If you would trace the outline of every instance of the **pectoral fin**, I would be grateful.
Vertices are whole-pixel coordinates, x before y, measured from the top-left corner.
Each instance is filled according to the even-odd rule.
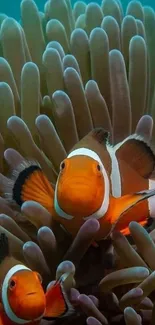
[[[55,282],[55,284],[50,287],[46,293],[46,310],[43,318],[47,320],[50,320],[63,317],[73,313],[74,310],[68,299],[63,287],[63,282],[64,282],[67,275],[68,274],[64,274],[59,280]]]
[[[13,192],[9,195],[12,196],[12,200],[18,204],[20,206],[26,201],[35,201],[39,203],[43,206],[51,213],[53,209],[54,190],[51,185],[46,176],[43,172],[41,168],[38,164],[33,162],[26,161],[21,165],[23,166],[19,166],[17,170],[13,172],[15,176],[16,174],[14,185],[12,191]]]

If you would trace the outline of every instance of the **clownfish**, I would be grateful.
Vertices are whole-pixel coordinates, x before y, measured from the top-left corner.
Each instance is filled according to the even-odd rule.
[[[109,145],[109,133],[102,128],[98,128],[93,130],[75,145],[65,160],[61,162],[55,189],[54,190],[38,163],[25,160],[14,172],[15,178],[6,196],[10,198],[20,206],[26,201],[30,200],[36,201],[44,206],[52,215],[53,219],[57,221],[74,237],[83,223],[90,218],[97,218],[100,224],[100,229],[96,235],[95,241],[107,238],[115,228],[126,235],[130,234],[128,226],[131,221],[135,220],[142,225],[146,225],[148,218],[155,216],[155,181],[149,178],[154,170],[155,164],[155,156],[151,148],[144,140],[144,139],[136,134],[130,136],[120,143],[114,146]]]
[[[26,324],[33,325],[39,325],[42,318],[43,319],[56,319],[67,315],[74,311],[63,289],[63,283],[65,275],[64,275],[45,293],[42,286],[42,280],[40,274],[31,270],[31,269],[21,263],[9,254],[9,248],[8,239],[6,235],[2,233],[0,236],[0,292],[1,296],[0,303],[0,325]]]

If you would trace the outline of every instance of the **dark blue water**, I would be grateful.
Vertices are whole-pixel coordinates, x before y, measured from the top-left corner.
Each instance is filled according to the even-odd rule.
[[[20,6],[21,0],[0,0],[0,13],[4,13],[9,16],[13,17],[17,19],[19,19],[20,15]],[[151,6],[155,8],[155,1],[153,0],[141,0],[141,2],[143,5],[147,5]],[[46,0],[35,0],[35,1],[37,5],[40,10],[43,10]],[[123,5],[125,8],[129,1],[127,0],[122,0]],[[94,2],[101,3],[101,1],[99,0],[94,1]],[[92,2],[89,0],[85,0],[86,3]],[[74,3],[77,1],[73,0],[72,3]]]

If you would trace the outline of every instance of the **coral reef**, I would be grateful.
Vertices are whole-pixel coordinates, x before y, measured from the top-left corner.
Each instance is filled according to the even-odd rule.
[[[155,83],[155,13],[151,7],[143,7],[139,1],[131,1],[124,14],[120,0],[103,0],[101,7],[96,3],[85,4],[82,0],[75,3],[73,10],[69,0],[49,0],[45,5],[44,12],[39,12],[33,0],[22,0],[21,5],[21,21],[18,22],[4,14],[0,13],[0,173],[0,188],[1,194],[5,192],[11,170],[23,161],[23,157],[29,157],[38,160],[50,181],[55,184],[60,164],[74,144],[94,127],[103,127],[111,133],[111,143],[117,143],[133,132],[140,134],[148,141],[155,140],[153,127],[155,95],[154,89]],[[54,223],[50,214],[40,205],[34,202],[26,202],[20,211],[13,205],[9,205],[1,195],[0,200],[0,233],[5,232],[8,236],[12,254],[31,267],[39,271],[43,277],[43,284],[45,288],[51,280],[59,277],[63,272],[70,271],[70,281],[64,285],[75,308],[75,315],[67,319],[56,320],[56,324],[70,325],[74,324],[89,325],[114,324],[154,324],[155,320],[154,294],[155,278],[155,238],[154,223],[150,226],[149,233],[135,222],[130,223],[131,236],[129,240],[119,233],[114,233],[111,239],[100,243],[98,249],[90,246],[99,227],[97,220],[89,220],[81,228],[73,242],[60,226]],[[50,322],[42,321],[40,325],[46,325]],[[4,152],[6,148],[13,148]]]

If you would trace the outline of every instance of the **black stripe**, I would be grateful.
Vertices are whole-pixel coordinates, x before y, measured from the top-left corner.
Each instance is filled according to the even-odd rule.
[[[41,170],[41,168],[40,167],[36,165],[33,165],[25,169],[21,172],[20,173],[16,181],[15,182],[13,189],[13,199],[20,207],[23,203],[21,196],[22,198],[22,188],[25,183],[26,180],[30,177],[33,172],[37,170]]]

